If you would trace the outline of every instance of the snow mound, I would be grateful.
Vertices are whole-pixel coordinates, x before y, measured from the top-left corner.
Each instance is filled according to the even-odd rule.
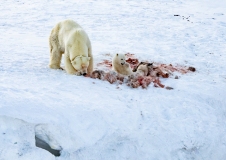
[[[36,147],[35,144],[35,138],[34,125],[26,122],[22,120],[5,116],[0,116],[0,141],[1,139],[0,148],[0,157],[3,158],[5,157],[7,160],[11,159],[14,160],[18,159],[29,160],[31,159],[36,160],[44,159],[42,160],[53,160],[55,159],[53,155],[49,153],[42,149]]]

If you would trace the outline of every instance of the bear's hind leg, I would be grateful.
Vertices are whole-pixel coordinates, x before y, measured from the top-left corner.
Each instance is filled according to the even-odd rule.
[[[60,66],[61,61],[62,57],[62,54],[60,50],[60,46],[59,42],[58,37],[59,26],[57,25],[54,29],[53,28],[49,37],[49,41],[50,53],[50,58],[49,67],[53,69],[63,69]]]
[[[53,49],[50,54],[50,60],[49,67],[53,69],[62,69],[60,66],[62,55],[60,51],[56,49]]]

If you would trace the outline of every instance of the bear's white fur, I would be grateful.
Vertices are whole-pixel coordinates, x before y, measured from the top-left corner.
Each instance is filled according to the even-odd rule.
[[[93,60],[91,44],[90,40],[87,34],[82,28],[79,24],[71,20],[64,20],[66,21],[59,22],[52,30],[49,38],[50,54],[50,60],[49,67],[53,69],[61,69],[60,65],[62,56],[63,53],[64,55],[65,69],[67,73],[72,74],[80,75],[91,74],[93,70]]]
[[[128,76],[133,74],[132,70],[129,64],[130,63],[127,63],[125,59],[125,55],[123,54],[117,53],[114,57],[112,61],[112,66],[113,70],[114,70],[120,74]]]

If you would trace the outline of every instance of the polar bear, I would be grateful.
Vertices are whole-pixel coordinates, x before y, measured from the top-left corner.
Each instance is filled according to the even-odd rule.
[[[129,64],[129,63],[126,62],[125,58],[125,54],[123,54],[117,53],[114,57],[112,61],[112,66],[113,70],[114,70],[120,74],[128,76],[133,74],[132,70]]]
[[[59,22],[52,30],[49,38],[50,54],[50,58],[49,67],[53,69],[62,69],[60,66],[62,55],[63,53],[64,55],[65,69],[68,74],[82,75],[91,74],[93,70],[93,60],[91,43],[89,38],[87,34],[78,23],[77,23],[72,20],[64,20],[66,21]]]

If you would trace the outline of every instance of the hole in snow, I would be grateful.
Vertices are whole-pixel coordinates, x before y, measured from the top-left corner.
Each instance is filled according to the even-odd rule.
[[[60,156],[60,151],[62,150],[56,150],[51,148],[48,143],[47,143],[41,139],[36,136],[35,137],[35,142],[37,147],[44,149],[48,151],[54,155],[55,156]]]

